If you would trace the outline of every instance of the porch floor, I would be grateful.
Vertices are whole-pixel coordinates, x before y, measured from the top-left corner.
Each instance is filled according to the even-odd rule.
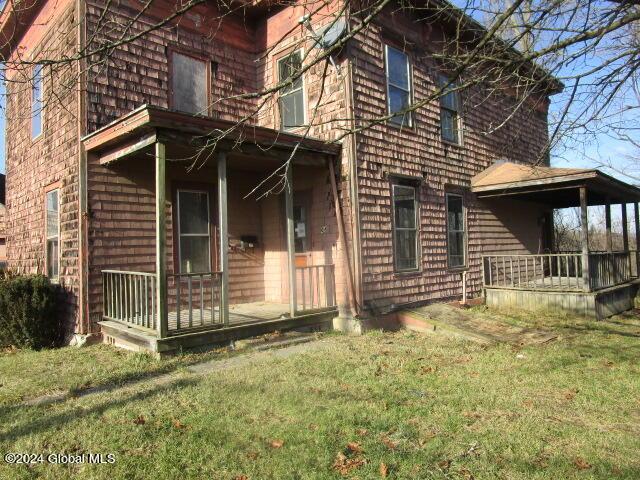
[[[264,301],[229,305],[229,326],[247,324],[257,322],[286,318],[290,318],[289,305],[285,303],[269,302]],[[210,326],[220,326],[220,316],[219,309],[215,308],[213,311],[209,308],[202,309],[198,308],[193,308],[191,312],[191,319],[188,309],[182,308],[179,315],[180,323],[180,329]],[[177,310],[173,309],[168,312],[168,328],[169,332],[178,330],[178,314]]]
[[[583,289],[582,278],[559,276],[547,276],[543,279],[533,279],[529,281],[516,282],[513,286],[515,288],[537,290],[580,291]]]

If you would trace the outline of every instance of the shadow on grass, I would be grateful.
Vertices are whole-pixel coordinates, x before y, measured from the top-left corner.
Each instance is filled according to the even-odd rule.
[[[184,388],[195,384],[196,379],[181,379],[172,382],[153,386],[147,390],[109,399],[89,408],[83,409],[71,409],[63,413],[52,415],[42,415],[32,418],[25,422],[0,433],[0,442],[13,442],[24,436],[40,434],[53,428],[62,428],[73,422],[89,416],[102,414],[109,409],[123,407],[129,403],[148,399],[176,388]],[[0,422],[4,427],[11,422],[11,412],[3,411],[0,414]],[[33,408],[36,415],[38,407],[21,407],[24,409]],[[10,410],[16,410],[15,406]]]

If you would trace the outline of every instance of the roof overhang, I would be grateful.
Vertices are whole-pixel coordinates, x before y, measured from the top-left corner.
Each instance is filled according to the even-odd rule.
[[[328,159],[339,155],[341,150],[340,144],[263,127],[240,125],[236,122],[193,115],[151,106],[143,105],[102,128],[87,135],[81,139],[86,152],[98,156],[102,164],[113,163],[140,152],[158,141],[163,141],[169,145],[180,145],[187,149],[222,150],[238,153],[250,153],[262,156],[275,156],[287,160],[285,154],[294,154],[294,163],[323,164]]]
[[[595,169],[576,169],[545,167],[517,164],[506,162],[493,165],[473,178],[471,190],[481,199],[500,197],[508,197],[537,202],[553,208],[563,208],[580,206],[579,187],[587,187],[587,205],[597,205],[640,202],[640,189]]]

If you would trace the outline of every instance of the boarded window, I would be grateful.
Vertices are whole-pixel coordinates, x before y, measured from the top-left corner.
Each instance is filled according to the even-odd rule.
[[[460,103],[459,92],[454,88],[457,88],[456,84],[450,82],[450,79],[444,76],[439,76],[439,86],[446,89],[440,99],[441,135],[444,140],[458,144],[460,143]]]
[[[283,58],[278,61],[278,78],[280,83],[285,82],[289,82],[280,90],[279,99],[279,108],[282,128],[286,130],[305,125],[305,111],[303,85],[302,75],[294,79],[302,68],[302,51],[298,50]]]
[[[461,195],[447,194],[446,199],[447,223],[447,241],[448,263],[449,267],[463,267],[466,263],[466,243],[465,220],[465,212],[463,198]]]
[[[408,56],[402,52],[389,46],[385,46],[387,88],[388,96],[388,110],[389,114],[393,114],[397,112],[402,112],[410,106],[411,92],[411,87],[410,66]],[[392,123],[403,126],[411,126],[411,112],[406,112],[395,116],[390,119]]]
[[[46,256],[47,276],[53,281],[58,281],[59,273],[59,190],[57,189],[46,193],[46,197],[45,201],[46,205]]]
[[[35,65],[32,82],[31,111],[31,130],[32,138],[38,137],[42,132],[43,94],[43,74],[41,65]]]
[[[172,53],[172,70],[173,108],[178,111],[194,114],[207,115],[208,111],[208,73],[207,62],[199,59],[175,52]]]
[[[201,273],[211,271],[210,248],[209,195],[204,191],[196,191],[178,190],[178,222],[179,244],[179,260],[181,273]]]
[[[414,270],[418,269],[418,255],[417,212],[416,188],[413,186],[393,184],[392,189],[393,213],[394,241],[394,248],[395,270],[400,271]]]

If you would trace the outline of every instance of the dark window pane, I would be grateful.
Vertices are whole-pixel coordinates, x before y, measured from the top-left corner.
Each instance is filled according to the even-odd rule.
[[[59,251],[59,244],[58,237],[47,240],[47,275],[50,279],[55,280],[58,278],[59,272],[59,257],[58,259]]]
[[[410,90],[409,85],[408,63],[408,59],[407,55],[400,51],[390,47],[387,47],[387,69],[388,67],[387,75],[389,84],[399,87],[405,90]]]
[[[451,110],[441,109],[441,134],[443,139],[456,143],[458,143],[459,138],[458,131],[458,125],[457,114]]]
[[[211,271],[209,257],[210,244],[208,236],[181,236],[180,241],[181,273],[198,273]]]
[[[297,51],[278,61],[279,78],[279,82],[283,82],[296,75],[302,68],[302,55],[301,51]],[[293,83],[286,86],[281,90],[281,94],[285,94],[298,89],[302,88],[302,76],[299,76]]]
[[[447,206],[448,214],[448,226],[450,231],[455,230],[459,231],[464,230],[463,205],[461,197],[455,196],[447,196],[448,208]]]
[[[57,237],[59,228],[59,218],[58,211],[59,213],[58,198],[58,190],[53,190],[55,191],[48,192],[46,196],[47,217],[46,234],[47,237]]]
[[[307,245],[308,232],[307,231],[307,220],[305,207],[301,206],[294,206],[293,210],[294,216],[294,230],[295,252],[298,253],[303,253],[308,250]]]
[[[417,268],[417,262],[416,251],[417,253],[416,242],[417,239],[415,230],[397,230],[395,236],[395,247],[396,269],[401,270],[413,269]]]
[[[280,97],[280,101],[281,123],[283,128],[287,129],[304,125],[304,108],[303,91],[299,90]]]
[[[415,189],[410,187],[404,187],[395,185],[394,190],[395,228],[410,228],[415,229],[416,225],[415,196]]]
[[[36,137],[42,133],[42,113],[43,101],[42,68],[41,64],[34,67],[34,75],[32,87],[31,121],[32,131],[32,138]]]
[[[455,195],[449,195],[446,197],[447,205],[447,222],[448,234],[447,238],[448,258],[449,266],[453,267],[464,266],[465,262],[465,229],[464,206],[462,197]]]
[[[391,85],[389,87],[389,113],[391,114],[402,111],[409,106],[409,93]],[[393,117],[391,121],[399,125],[409,125],[410,112],[407,113]]]
[[[206,62],[184,55],[174,52],[172,58],[172,68],[173,106],[175,110],[195,114],[206,114],[208,105],[207,69]]]
[[[180,234],[198,234],[209,235],[209,229],[208,195],[204,192],[195,192],[179,191],[179,222]]]

